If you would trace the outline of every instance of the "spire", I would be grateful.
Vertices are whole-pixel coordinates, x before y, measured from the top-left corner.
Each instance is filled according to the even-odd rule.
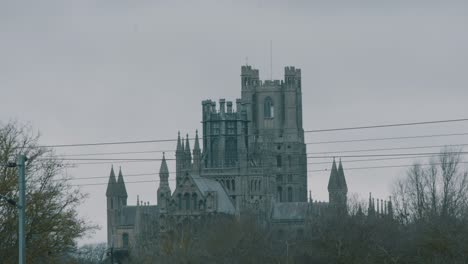
[[[108,197],[111,196],[115,196],[117,193],[118,188],[114,171],[113,167],[112,165],[110,175],[106,192],[106,196]]]
[[[377,199],[377,215],[381,214],[380,213],[380,206],[379,199]]]
[[[177,146],[176,151],[178,151],[182,150],[182,147],[180,135],[180,131],[178,131],[178,133]]]
[[[162,161],[160,166],[159,175],[160,181],[158,191],[162,188],[168,188],[169,190],[170,191],[168,179],[169,177],[169,172],[165,156],[165,154],[163,151],[163,156]]]
[[[368,215],[371,215],[372,214],[374,210],[372,201],[372,195],[370,191],[369,195],[368,208]]]
[[[385,214],[384,208],[383,204],[384,206],[383,199],[380,200],[381,203],[380,212],[382,215]]]
[[[347,192],[348,190],[346,181],[342,164],[341,159],[341,157],[339,161],[338,172],[338,184],[340,188],[340,189],[345,190]]]
[[[119,167],[119,173],[117,182],[118,188],[118,195],[122,197],[128,197],[124,181],[122,173],[121,167]]]
[[[181,152],[184,153],[185,153],[184,144],[185,144],[184,139],[182,136],[181,141]]]
[[[335,158],[333,158],[333,162],[331,171],[328,184],[328,190],[334,190],[339,189],[338,180],[338,172],[335,160]]]
[[[191,153],[189,141],[189,136],[187,133],[186,138],[186,142],[185,140],[186,145],[185,146],[185,150],[188,167],[191,165],[192,158]]]
[[[196,174],[200,173],[201,163],[201,152],[199,142],[198,130],[196,130],[196,134],[195,139],[193,151],[193,164],[192,169]]]
[[[200,151],[199,141],[198,130],[196,130],[196,133],[194,147],[193,151],[195,154],[195,151]]]
[[[163,174],[167,174],[168,175],[169,173],[167,164],[165,156],[165,152],[163,152],[163,156],[161,164],[159,173],[161,174],[159,175]]]

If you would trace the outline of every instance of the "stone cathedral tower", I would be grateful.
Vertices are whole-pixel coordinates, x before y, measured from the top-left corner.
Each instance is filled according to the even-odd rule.
[[[302,105],[301,70],[293,67],[285,67],[285,73],[284,80],[272,80],[260,81],[259,76],[259,71],[249,66],[241,66],[241,99],[236,100],[236,107],[234,111],[232,102],[220,98],[218,110],[215,102],[211,100],[202,101],[203,145],[201,176],[214,178],[222,184],[238,208],[251,203],[268,211],[268,205],[272,202],[307,202],[307,169],[306,146],[304,142],[304,132],[302,124]]]

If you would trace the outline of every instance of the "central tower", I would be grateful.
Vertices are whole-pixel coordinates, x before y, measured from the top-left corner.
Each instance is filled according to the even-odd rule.
[[[241,66],[241,99],[236,99],[235,110],[232,102],[220,99],[218,109],[215,102],[211,100],[202,101],[203,121],[203,150],[201,175],[213,178],[221,182],[235,203],[242,200],[242,204],[246,203],[267,204],[272,200],[279,202],[307,202],[307,169],[306,146],[304,142],[304,132],[302,124],[302,109],[301,70],[293,67],[285,67],[284,80],[271,80],[261,81],[259,77],[259,71],[249,66]]]

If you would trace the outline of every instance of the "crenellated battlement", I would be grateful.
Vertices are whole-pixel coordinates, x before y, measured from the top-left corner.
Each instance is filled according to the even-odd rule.
[[[216,106],[216,102],[212,100],[204,100],[202,101],[202,105],[203,113],[220,114],[228,114],[241,113],[243,109],[242,104],[242,100],[240,99],[236,99],[236,105],[235,109],[232,101],[226,101],[226,99],[222,98],[223,99],[219,99],[219,107],[217,108]]]
[[[253,78],[255,79],[259,79],[259,70],[257,69],[252,68],[250,65],[246,65],[241,67],[241,75],[247,77]]]
[[[297,69],[293,66],[289,66],[285,67],[285,76],[290,76],[301,77],[301,69]]]

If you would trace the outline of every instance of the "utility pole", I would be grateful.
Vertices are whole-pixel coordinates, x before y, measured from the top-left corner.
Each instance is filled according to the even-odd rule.
[[[17,160],[18,173],[19,193],[19,203],[18,207],[19,217],[19,233],[18,237],[19,243],[19,264],[26,264],[26,257],[25,252],[26,248],[25,241],[25,220],[26,216],[25,215],[26,201],[25,197],[26,187],[25,173],[26,169],[25,167],[25,163],[27,159],[25,155],[19,153]]]

